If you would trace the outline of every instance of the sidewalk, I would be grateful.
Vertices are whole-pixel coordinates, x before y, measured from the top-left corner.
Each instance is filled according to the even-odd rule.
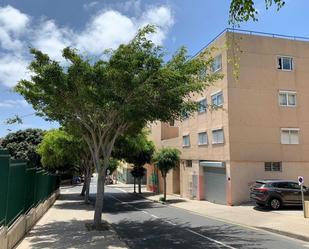
[[[36,249],[71,249],[75,248],[82,249],[93,249],[97,248],[104,249],[124,249],[128,247],[120,240],[114,231],[87,231],[84,223],[91,223],[93,216],[93,206],[84,204],[82,199],[79,197],[79,193],[73,187],[68,194],[68,187],[61,189],[61,196],[41,219],[32,229],[28,235],[24,239],[16,248],[19,249],[27,249],[31,248]]]
[[[274,211],[263,208],[258,208],[253,205],[230,206],[215,204],[205,201],[190,200],[181,198],[173,195],[167,195],[168,204],[174,207],[185,209],[191,212],[197,213],[197,214],[235,224],[248,227],[261,229],[299,239],[309,241],[309,219],[303,219],[303,210],[297,208],[291,209],[285,209],[277,211]],[[164,195],[156,195],[150,192],[146,191],[145,186],[143,189],[143,197],[153,201],[157,201]],[[133,185],[118,184],[111,186],[122,189],[128,192],[133,192]]]

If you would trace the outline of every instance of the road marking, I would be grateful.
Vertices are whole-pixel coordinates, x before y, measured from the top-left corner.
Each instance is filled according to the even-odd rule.
[[[166,220],[165,221],[165,222],[170,224],[174,226],[176,226],[176,224],[170,221]]]
[[[196,232],[190,229],[185,229],[188,231],[192,233],[208,240],[213,242],[230,249],[235,249],[237,248],[228,245],[224,243],[211,238]],[[152,217],[156,219],[161,219],[158,216],[151,214],[150,213],[143,210],[137,208],[132,205],[126,203],[117,198],[112,195],[109,196],[123,204],[125,204],[134,208],[135,209],[140,211],[146,214],[148,214]],[[172,222],[167,220],[163,220],[163,221],[172,225],[176,226],[178,224],[176,224]]]
[[[122,192],[127,193],[128,193],[128,192],[120,188],[114,188]]]
[[[227,248],[231,249],[235,249],[237,248],[228,245],[216,240],[201,234],[194,231],[190,229],[185,229],[188,231],[192,233],[208,240],[221,245]]]

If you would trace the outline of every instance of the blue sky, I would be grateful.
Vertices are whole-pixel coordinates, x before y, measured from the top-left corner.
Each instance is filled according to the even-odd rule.
[[[12,87],[22,78],[28,78],[29,74],[26,68],[31,58],[28,53],[28,47],[36,47],[48,53],[54,59],[61,61],[60,50],[66,46],[77,47],[81,53],[99,58],[104,48],[116,48],[119,44],[130,40],[138,28],[148,23],[153,23],[159,26],[158,33],[152,38],[156,43],[164,45],[169,53],[173,53],[178,48],[183,45],[187,47],[190,54],[194,54],[219,33],[228,26],[227,22],[229,5],[230,1],[224,0],[121,0],[27,0],[0,0],[0,137],[5,135],[10,131],[32,127],[47,129],[58,126],[33,115],[34,111],[23,99],[12,91]],[[273,8],[267,11],[263,4],[265,0],[255,0],[260,13],[258,22],[250,22],[242,24],[240,28],[264,32],[309,37],[309,21],[308,14],[309,0],[288,0],[285,7],[278,12]],[[24,116],[22,125],[4,125],[4,121],[16,114]]]

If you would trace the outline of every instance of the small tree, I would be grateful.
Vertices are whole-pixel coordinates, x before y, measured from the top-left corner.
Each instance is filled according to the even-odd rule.
[[[136,192],[135,190],[136,178],[138,181],[138,192],[141,193],[141,182],[143,177],[145,176],[146,170],[144,167],[145,164],[150,163],[155,149],[153,142],[147,139],[148,132],[145,130],[143,130],[136,135],[126,136],[120,137],[116,142],[114,152],[114,156],[124,160],[129,163],[134,164],[133,171],[132,169],[131,173],[134,178],[134,193]]]
[[[16,132],[10,133],[3,139],[1,143],[0,148],[8,150],[13,160],[14,159],[20,159],[27,160],[32,167],[41,167],[40,156],[37,152],[37,148],[43,139],[44,131],[40,129],[28,129],[24,130],[20,130]]]
[[[56,129],[49,131],[45,134],[41,143],[38,147],[37,151],[41,157],[41,161],[44,168],[54,171],[58,170],[63,172],[65,171],[69,171],[73,173],[80,170],[79,169],[80,160],[79,155],[79,145],[78,141],[74,139],[75,138],[62,130]]]
[[[164,181],[164,195],[163,200],[166,201],[166,178],[169,171],[178,167],[179,166],[180,158],[180,151],[176,149],[172,148],[164,148],[154,154],[154,163],[155,165],[160,171]]]

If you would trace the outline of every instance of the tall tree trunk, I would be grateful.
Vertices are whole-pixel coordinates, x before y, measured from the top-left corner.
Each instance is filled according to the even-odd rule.
[[[104,189],[105,177],[106,173],[103,166],[99,170],[98,174],[97,185],[97,190],[95,206],[94,219],[94,225],[97,229],[98,228],[101,226],[102,222],[102,213],[103,207],[104,193]]]
[[[87,173],[87,166],[84,170],[84,174],[85,178],[82,189],[80,196],[81,194],[81,196],[85,196],[86,189],[87,185],[86,181]]]
[[[82,190],[80,196],[85,196],[86,188],[86,178],[83,184]]]
[[[139,194],[143,193],[141,191],[141,179],[143,178],[139,177],[138,180],[138,190]]]
[[[164,198],[163,196],[165,202],[166,200],[166,175],[164,178]]]
[[[88,205],[89,201],[90,186],[91,180],[91,165],[90,165],[86,168],[88,168],[87,171],[87,175],[85,177],[86,186],[85,195],[85,203],[87,203]]]
[[[134,193],[136,193],[136,177],[133,177],[134,181]]]

